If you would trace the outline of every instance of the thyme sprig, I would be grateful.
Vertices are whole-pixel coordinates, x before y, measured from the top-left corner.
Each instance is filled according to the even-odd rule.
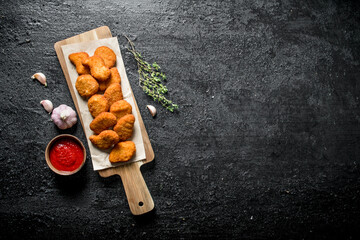
[[[131,49],[129,47],[128,49],[133,55],[137,63],[138,68],[139,80],[139,85],[145,93],[149,96],[156,102],[158,102],[169,111],[174,112],[174,110],[178,110],[178,105],[173,103],[171,100],[167,99],[165,95],[168,91],[167,87],[163,83],[167,78],[165,74],[161,70],[160,66],[155,62],[151,64],[144,60],[143,56],[139,52],[135,50],[135,45],[126,35],[123,36],[127,39]]]

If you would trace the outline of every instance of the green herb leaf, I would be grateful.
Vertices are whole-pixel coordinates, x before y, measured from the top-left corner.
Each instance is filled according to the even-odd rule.
[[[141,54],[135,50],[135,45],[128,37],[124,35],[128,42],[131,48],[127,48],[133,55],[136,61],[138,66],[139,82],[139,86],[143,89],[144,93],[150,97],[156,102],[158,102],[164,107],[171,112],[179,109],[178,105],[173,103],[172,101],[166,98],[164,94],[165,94],[169,91],[166,86],[162,84],[162,81],[166,81],[167,77],[162,71],[160,71],[161,67],[155,62],[151,64],[144,60]]]

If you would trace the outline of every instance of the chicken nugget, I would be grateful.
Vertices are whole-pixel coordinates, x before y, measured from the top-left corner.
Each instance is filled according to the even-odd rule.
[[[119,83],[113,83],[108,87],[104,93],[104,97],[108,100],[110,108],[114,102],[124,99],[123,98],[123,96],[121,86]]]
[[[111,127],[112,127],[117,123],[116,118],[116,116],[111,113],[107,112],[101,112],[90,124],[90,129],[96,134],[100,134],[102,131],[107,130]]]
[[[99,114],[103,112],[107,112],[109,109],[109,105],[107,100],[104,96],[99,94],[94,94],[96,95],[91,96],[88,101],[88,105],[89,111],[94,118],[98,116]]]
[[[118,83],[121,84],[121,78],[117,68],[115,67],[114,67],[109,70],[111,71],[110,78],[108,80],[99,83],[99,87],[100,91],[102,91],[106,90],[107,87],[114,83]]]
[[[89,97],[97,93],[99,86],[98,82],[90,75],[89,74],[79,75],[76,81],[75,86],[79,94],[83,97]]]
[[[92,143],[93,144],[100,149],[107,149],[119,142],[119,137],[117,133],[111,130],[104,130],[98,135],[93,135],[89,137],[89,138]]]
[[[128,114],[119,119],[113,129],[119,136],[120,141],[124,141],[128,139],[132,136],[133,132],[133,125],[134,127],[135,118],[133,114]]]
[[[133,141],[126,141],[124,142],[120,142],[114,146],[114,147],[110,153],[109,157],[109,161],[113,163],[119,162],[123,162],[128,161],[133,157],[136,151],[136,147]]]
[[[99,81],[106,81],[110,76],[110,70],[107,66],[106,68],[104,61],[101,57],[97,56],[93,56],[88,58],[87,58],[82,61],[82,64],[89,67],[91,75]]]
[[[79,75],[88,74],[90,73],[90,71],[88,67],[83,65],[82,62],[85,59],[89,57],[89,55],[85,52],[76,52],[78,53],[73,53],[68,56],[69,60],[75,65],[76,69],[76,70]]]
[[[116,61],[116,55],[113,50],[105,46],[100,46],[102,47],[99,47],[95,50],[94,55],[100,56],[104,61],[106,67],[110,68],[114,66]]]
[[[114,114],[117,118],[118,119],[119,119],[124,116],[132,113],[132,107],[127,101],[123,100],[120,100],[112,104],[110,108],[110,112]]]

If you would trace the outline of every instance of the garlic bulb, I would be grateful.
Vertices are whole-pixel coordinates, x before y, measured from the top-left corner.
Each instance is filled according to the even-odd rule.
[[[53,108],[53,103],[49,100],[42,100],[40,103],[49,114],[52,112]]]
[[[54,109],[52,113],[51,118],[57,127],[61,129],[66,129],[72,127],[77,121],[76,112],[70,107],[64,104],[61,104],[61,105]]]
[[[154,117],[156,115],[156,111],[157,112],[155,107],[151,105],[148,105],[146,106],[150,112],[150,114]]]
[[[35,79],[36,79],[46,87],[47,85],[46,76],[42,73],[36,73],[30,78]]]

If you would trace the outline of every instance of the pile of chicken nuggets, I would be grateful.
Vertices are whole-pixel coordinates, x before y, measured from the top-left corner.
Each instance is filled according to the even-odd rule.
[[[75,86],[79,94],[88,100],[88,106],[90,114],[94,118],[90,124],[90,129],[95,133],[89,137],[93,145],[100,149],[112,149],[109,156],[110,163],[129,161],[134,156],[136,149],[134,142],[127,140],[132,137],[135,118],[132,112],[132,107],[127,101],[123,100],[123,96],[121,86],[121,77],[116,67],[114,67],[116,63],[116,55],[113,50],[105,46],[101,46],[96,49],[93,56],[90,57],[86,52],[80,52],[69,54],[69,60],[75,65],[76,70],[79,75],[76,81]]]

